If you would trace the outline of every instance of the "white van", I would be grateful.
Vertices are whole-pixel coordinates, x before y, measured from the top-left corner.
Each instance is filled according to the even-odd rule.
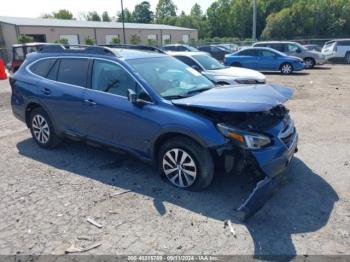
[[[334,61],[344,61],[344,59],[347,64],[350,64],[350,39],[340,39],[336,40],[333,40],[325,43],[322,49],[322,53],[326,58],[327,60]]]

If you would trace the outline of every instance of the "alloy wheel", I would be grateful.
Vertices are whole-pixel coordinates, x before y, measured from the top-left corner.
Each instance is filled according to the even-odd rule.
[[[350,64],[350,54],[347,54],[346,59],[347,64]]]
[[[308,68],[312,68],[314,65],[314,63],[311,59],[307,59],[303,62],[305,62],[305,67]]]
[[[32,127],[33,133],[38,142],[39,142],[43,144],[49,143],[48,142],[50,138],[50,129],[48,123],[45,118],[41,115],[35,115],[32,119]]]
[[[292,71],[292,66],[288,64],[284,64],[281,69],[282,73],[285,74],[290,74]]]
[[[195,182],[197,175],[197,168],[196,164],[194,160],[187,152],[182,149],[174,148],[169,150],[164,154],[162,162],[163,170],[168,180],[174,185],[181,188],[186,188],[191,186]]]

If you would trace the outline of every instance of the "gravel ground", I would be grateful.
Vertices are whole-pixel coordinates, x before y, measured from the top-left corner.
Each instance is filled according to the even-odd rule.
[[[284,84],[295,89],[294,98],[287,103],[300,134],[299,150],[288,171],[288,178],[283,186],[263,208],[245,224],[232,223],[236,236],[232,235],[229,229],[224,227],[224,221],[230,218],[233,211],[250,190],[244,178],[226,177],[219,174],[210,188],[203,192],[193,193],[174,188],[161,179],[152,168],[134,159],[78,143],[68,141],[53,151],[44,150],[35,145],[24,125],[13,117],[9,104],[10,88],[7,81],[0,81],[0,190],[1,194],[0,211],[0,254],[63,254],[70,246],[87,247],[96,244],[102,244],[85,254],[210,254],[214,255],[234,254],[267,255],[286,254],[292,257],[298,254],[320,254],[329,255],[350,254],[350,180],[349,176],[350,162],[350,66],[332,65],[310,70],[290,76],[267,74],[268,82]],[[104,227],[99,228],[87,222],[87,218],[92,218]]]

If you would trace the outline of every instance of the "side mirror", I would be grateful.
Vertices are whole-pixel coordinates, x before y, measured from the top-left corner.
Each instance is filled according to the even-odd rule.
[[[137,102],[137,96],[135,92],[131,89],[128,89],[128,101],[134,104]]]
[[[296,53],[301,53],[301,49],[298,48],[296,51]]]

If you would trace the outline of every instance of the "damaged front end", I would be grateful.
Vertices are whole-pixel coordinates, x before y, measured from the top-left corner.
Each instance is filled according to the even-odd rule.
[[[263,206],[277,188],[284,172],[287,168],[294,154],[297,150],[298,135],[286,108],[282,105],[277,105],[271,109],[263,112],[221,112],[197,108],[191,108],[190,110],[209,118],[216,124],[217,128],[227,139],[227,143],[214,149],[213,150],[217,157],[217,163],[221,164],[227,174],[249,174],[256,178],[258,182],[251,193],[236,211],[235,216],[242,221],[253,215]]]

